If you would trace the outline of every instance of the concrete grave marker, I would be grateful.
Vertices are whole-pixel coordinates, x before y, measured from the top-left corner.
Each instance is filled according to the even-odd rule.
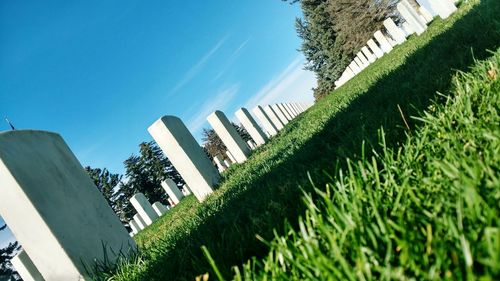
[[[381,48],[384,53],[388,53],[392,51],[393,48],[392,47],[383,33],[379,30],[374,33],[374,36]]]
[[[415,9],[409,4],[407,0],[403,0],[397,4],[397,9],[398,11],[405,20],[418,35],[422,34],[427,28],[426,24],[422,20]]]
[[[148,225],[146,223],[139,214],[137,214],[133,216],[133,219],[141,231],[143,229]]]
[[[271,104],[271,108],[275,114],[279,119],[283,125],[284,125],[288,124],[288,120],[285,116],[282,111],[278,106],[277,104],[273,104],[272,106]]]
[[[270,118],[261,106],[257,106],[251,110],[253,111],[253,112],[257,117],[264,128],[270,136],[275,136],[278,132],[278,130],[273,123]]]
[[[246,108],[240,108],[235,114],[238,119],[249,134],[256,144],[260,146],[261,145],[265,144],[268,140],[267,136],[264,133],[260,127],[250,114]]]
[[[45,280],[25,251],[21,250],[11,261],[11,262],[15,269],[24,281],[45,281]]]
[[[381,58],[382,57],[384,53],[376,43],[373,39],[371,39],[367,41],[367,44],[370,49],[377,58]],[[352,68],[350,69],[354,71]]]
[[[234,158],[237,163],[241,163],[245,162],[250,154],[250,149],[223,112],[219,111],[215,111],[207,117],[207,120]]]
[[[396,44],[401,44],[405,42],[406,41],[406,37],[404,31],[396,25],[392,19],[391,18],[387,18],[383,23],[384,26],[393,39],[398,43]]]
[[[172,179],[168,178],[161,183],[161,184],[163,188],[167,194],[174,204],[178,204],[182,199],[184,196],[183,194],[176,184]]]
[[[168,209],[160,202],[155,202],[152,206],[153,209],[159,217],[160,217],[168,211]]]
[[[277,130],[278,131],[284,128],[284,124],[282,123],[280,119],[275,112],[271,105],[266,105],[264,108],[264,110],[267,115],[270,119],[273,124]]]
[[[213,192],[213,188],[217,185],[220,179],[220,175],[215,167],[184,124],[180,119],[174,116],[163,116],[147,129],[162,150],[182,177],[186,183],[193,187],[193,192],[198,201],[203,201],[206,196]]]
[[[153,223],[158,217],[158,216],[155,211],[152,207],[151,204],[145,196],[144,194],[140,193],[135,193],[129,200],[133,206],[134,208],[147,225],[149,225]]]
[[[115,263],[121,250],[125,257],[136,250],[136,245],[129,235],[127,231],[62,138],[57,134],[49,132],[29,130],[20,130],[0,133],[0,213],[11,230],[45,280],[90,280],[85,267],[94,265],[96,261],[104,261],[105,256],[110,264]]]

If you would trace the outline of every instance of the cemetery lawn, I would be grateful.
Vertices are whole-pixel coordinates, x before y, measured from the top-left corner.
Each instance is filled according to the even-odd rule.
[[[325,188],[319,188],[303,198],[308,210],[300,219],[298,229],[288,228],[285,236],[277,236],[270,244],[271,250],[264,260],[255,259],[236,271],[233,280],[432,280],[440,279],[459,280],[500,280],[500,47],[489,60],[480,62],[468,73],[457,73],[452,88],[445,98],[445,103],[432,104],[422,118],[414,118],[423,125],[412,131],[403,146],[391,148],[386,146],[387,136],[380,130],[380,145],[372,155],[355,161],[347,160],[346,168],[335,174]]]
[[[409,270],[418,280],[430,274],[431,265],[437,264],[435,276],[441,277],[448,272],[438,271],[452,263],[459,263],[474,239],[485,239],[491,243],[491,248],[480,249],[486,254],[477,263],[473,252],[474,267],[467,265],[461,274],[468,274],[479,268],[492,268],[490,256],[499,253],[500,233],[497,228],[489,228],[480,233],[472,232],[464,236],[464,225],[490,219],[490,210],[481,210],[492,200],[476,189],[468,188],[465,195],[456,191],[468,187],[456,185],[462,180],[481,175],[485,180],[482,185],[490,188],[499,182],[486,177],[499,174],[498,170],[480,172],[481,165],[465,159],[445,158],[447,138],[455,137],[454,145],[462,141],[465,154],[482,151],[482,142],[498,140],[498,132],[489,134],[479,130],[482,135],[436,134],[420,139],[428,123],[411,116],[424,116],[424,111],[444,112],[440,105],[453,102],[447,96],[460,96],[459,86],[452,87],[452,76],[459,70],[467,71],[476,59],[485,59],[500,46],[500,0],[472,0],[460,7],[459,11],[445,21],[437,18],[421,36],[414,36],[374,63],[350,81],[291,122],[266,145],[256,150],[246,163],[234,166],[224,173],[221,186],[201,205],[191,196],[135,237],[141,249],[139,256],[113,270],[100,272],[95,279],[130,280],[193,280],[197,276],[210,271],[211,281],[216,276],[201,247],[205,245],[222,275],[233,276],[232,266],[245,264],[252,256],[263,257],[269,253],[269,247],[259,239],[269,241],[291,229],[308,229],[297,219],[306,213],[312,203],[304,204],[304,193],[311,193],[322,210],[329,206],[337,208],[335,219],[347,218],[351,207],[362,208],[352,215],[366,216],[352,220],[369,224],[344,233],[345,240],[330,240],[339,251],[334,250],[330,270],[339,276],[357,279],[363,274],[369,279],[391,274],[395,278]],[[459,121],[468,119],[466,108],[456,107],[457,113],[426,119],[460,128]],[[417,179],[406,168],[415,173],[445,174],[446,180],[433,187],[433,181],[415,185]],[[339,169],[352,172],[344,176],[354,184],[339,190],[339,185],[324,187],[336,182]],[[402,147],[424,157],[413,160],[410,154],[404,161],[424,161],[413,163],[399,162],[398,153]],[[436,211],[447,212],[455,222],[438,221]],[[433,201],[433,192],[444,198],[456,194],[457,201]],[[418,258],[418,264],[408,256],[419,250],[423,243],[426,248]],[[319,190],[331,190],[326,195],[315,192],[311,181]],[[374,265],[370,268],[356,268],[364,261]],[[384,131],[383,150],[380,149],[380,128]],[[481,110],[498,110],[498,102]],[[351,230],[349,219],[338,223]],[[462,248],[458,251],[455,237],[460,237]],[[498,161],[498,141],[495,154],[487,155]],[[294,236],[287,238],[292,253]],[[414,225],[405,225],[403,219],[413,219]],[[441,255],[448,245],[450,252],[451,256]],[[408,192],[401,192],[401,186],[411,186]],[[437,157],[434,165],[427,157]],[[346,205],[327,204],[329,200]],[[418,151],[427,147],[437,151]],[[485,77],[477,78],[486,86]],[[423,171],[422,162],[430,166]],[[493,85],[498,92],[498,79]],[[467,142],[469,136],[477,141]],[[428,185],[428,190],[417,190]],[[445,210],[456,210],[453,215]],[[474,87],[480,88],[482,84],[478,82]],[[450,190],[438,190],[444,186]]]

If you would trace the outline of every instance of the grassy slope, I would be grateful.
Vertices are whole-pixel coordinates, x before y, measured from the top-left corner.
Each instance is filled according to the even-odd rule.
[[[401,107],[406,116],[417,115],[430,104],[430,100],[436,92],[449,89],[451,76],[455,69],[466,69],[472,62],[472,52],[477,59],[487,57],[486,49],[496,49],[500,44],[500,24],[497,17],[500,11],[497,0],[484,0],[475,5],[467,5],[445,22],[437,19],[424,35],[412,39],[372,65],[355,78],[292,122],[271,142],[259,150],[243,165],[233,168],[227,173],[220,188],[202,204],[197,204],[193,198],[189,198],[170,213],[135,237],[142,246],[142,254],[135,261],[123,265],[112,275],[115,280],[192,280],[196,275],[211,270],[200,249],[201,245],[206,245],[224,274],[230,274],[231,265],[241,264],[252,255],[261,256],[269,250],[254,236],[259,233],[264,239],[272,239],[274,229],[281,233],[284,227],[283,221],[287,219],[293,222],[305,211],[298,185],[309,189],[307,171],[319,186],[326,184],[323,171],[335,171],[337,161],[345,158],[358,159],[364,140],[369,146],[377,143],[377,131],[381,126],[385,127],[389,147],[397,147],[405,137],[405,131],[397,105]],[[481,26],[481,33],[475,30]]]
[[[457,75],[453,89],[449,95],[445,105],[439,104],[430,107],[428,113],[421,119],[423,126],[412,132],[407,141],[401,148],[387,149],[381,133],[381,146],[372,157],[349,163],[348,168],[341,172],[329,183],[325,192],[317,190],[318,200],[313,200],[310,195],[305,198],[308,209],[297,231],[289,229],[286,236],[276,237],[271,244],[271,250],[266,259],[247,264],[241,274],[236,274],[234,280],[431,280],[440,279],[463,280],[500,280],[500,48],[492,58],[475,66],[470,73]]]

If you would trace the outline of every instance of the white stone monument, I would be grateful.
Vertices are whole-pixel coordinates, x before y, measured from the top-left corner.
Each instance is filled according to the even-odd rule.
[[[367,44],[370,49],[377,58],[381,58],[382,57],[384,53],[376,43],[373,39],[371,39],[367,41]]]
[[[257,117],[264,128],[270,136],[275,136],[278,132],[278,130],[273,123],[270,118],[261,106],[257,106],[251,110],[253,111],[253,112]]]
[[[396,25],[392,19],[391,18],[387,18],[383,23],[384,26],[390,35],[397,43],[397,44],[401,44],[405,42],[406,41],[406,37],[404,31]]]
[[[231,164],[228,160],[224,159],[223,161],[227,168],[228,166],[228,169],[231,165]]]
[[[372,63],[376,61],[377,57],[369,51],[368,47],[364,46],[365,47],[361,47],[363,48],[361,49],[363,53],[370,63]]]
[[[152,204],[152,207],[153,209],[159,217],[160,217],[168,211],[166,207],[160,202],[156,202]]]
[[[354,59],[354,61],[361,71],[360,72],[366,68],[366,66],[357,55]]]
[[[163,116],[147,129],[187,184],[193,187],[193,192],[198,201],[203,201],[206,196],[213,192],[213,188],[217,185],[220,179],[220,175],[210,160],[197,142],[181,120],[174,116]]]
[[[403,0],[397,4],[397,9],[398,11],[405,20],[418,35],[422,34],[427,28],[426,24],[422,20],[419,16],[417,11],[409,4],[407,0]]]
[[[207,120],[229,151],[235,159],[237,163],[242,163],[246,161],[251,152],[248,146],[228,119],[223,112],[219,111],[215,111],[207,117]]]
[[[374,33],[374,37],[377,41],[379,44],[381,48],[384,53],[388,53],[392,51],[393,48],[392,47],[385,36],[384,37],[383,33],[379,30]]]
[[[456,7],[453,2],[454,1],[448,0],[417,0],[420,6],[424,7],[425,9],[429,11],[431,15],[439,15],[442,19],[446,19],[447,18],[458,9]]]
[[[134,235],[138,233],[141,229],[134,219],[133,219],[129,221],[129,225],[132,231],[132,232]]]
[[[127,231],[62,138],[58,134],[42,131],[20,130],[0,133],[0,213],[11,230],[45,280],[90,280],[85,267],[94,265],[96,261],[103,261],[105,257],[110,264],[116,263],[120,251],[126,256],[136,250],[136,244],[130,237]]]
[[[177,204],[181,201],[184,196],[183,194],[176,184],[172,179],[168,178],[167,177],[161,184],[163,188],[167,194],[174,204]]]
[[[364,55],[362,52],[363,51],[361,51],[357,53],[357,56],[365,66],[365,67],[369,66],[370,62],[369,61]]]
[[[274,109],[270,106],[272,105],[266,105],[265,107],[264,105],[264,110],[267,115],[270,119],[273,124],[278,131],[284,128],[284,124],[282,123],[280,119],[274,111]]]
[[[265,144],[268,140],[267,136],[265,134],[257,123],[250,114],[246,108],[240,108],[235,114],[238,119],[254,141],[258,146]]]
[[[132,205],[137,212],[147,225],[149,225],[153,223],[158,217],[158,216],[152,207],[151,204],[145,196],[144,194],[140,193],[135,193],[129,200]]]
[[[279,119],[283,125],[283,126],[287,124],[288,124],[288,120],[285,116],[281,110],[278,106],[277,104],[273,104],[272,106],[271,104],[271,108],[275,114]]]
[[[143,230],[147,225],[146,223],[139,214],[137,214],[133,216],[133,219],[138,226],[140,230]]]
[[[25,251],[21,250],[15,257],[10,260],[15,269],[24,281],[45,281],[45,280]]]
[[[215,156],[213,159],[220,173],[221,173],[227,168],[226,166],[223,162],[219,156]]]
[[[278,107],[281,111],[289,123],[292,119],[293,119],[291,115],[290,115],[288,111],[284,106],[283,104],[279,103],[277,105]]]

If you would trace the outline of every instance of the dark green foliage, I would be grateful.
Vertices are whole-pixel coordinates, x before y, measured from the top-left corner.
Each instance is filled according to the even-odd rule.
[[[15,279],[13,280],[20,280],[20,277],[15,270],[10,262],[13,257],[21,250],[21,246],[16,242],[10,243],[4,248],[0,248],[0,278],[8,278],[10,277]],[[8,225],[0,226],[0,232],[6,229]]]
[[[121,175],[111,173],[106,169],[102,169],[87,167],[85,168],[96,186],[99,189],[122,222],[126,224],[136,212],[128,200],[136,193],[139,192],[144,193],[151,203],[159,201],[165,203],[167,202],[167,196],[160,183],[167,178],[171,178],[178,186],[182,186],[184,182],[176,170],[157,145],[153,142],[144,142],[139,145],[140,151],[140,155],[133,155],[124,161],[126,171],[125,175],[126,179],[125,181]]]
[[[349,1],[339,0],[298,0],[290,3],[300,2],[304,18],[296,18],[296,28],[299,36],[303,41],[300,49],[306,58],[306,69],[315,72],[318,80],[318,86],[315,90],[315,98],[319,99],[327,95],[333,90],[334,84],[349,63],[373,35],[374,31],[380,29],[383,21],[391,14],[397,1],[393,0],[374,1],[356,0]]]

